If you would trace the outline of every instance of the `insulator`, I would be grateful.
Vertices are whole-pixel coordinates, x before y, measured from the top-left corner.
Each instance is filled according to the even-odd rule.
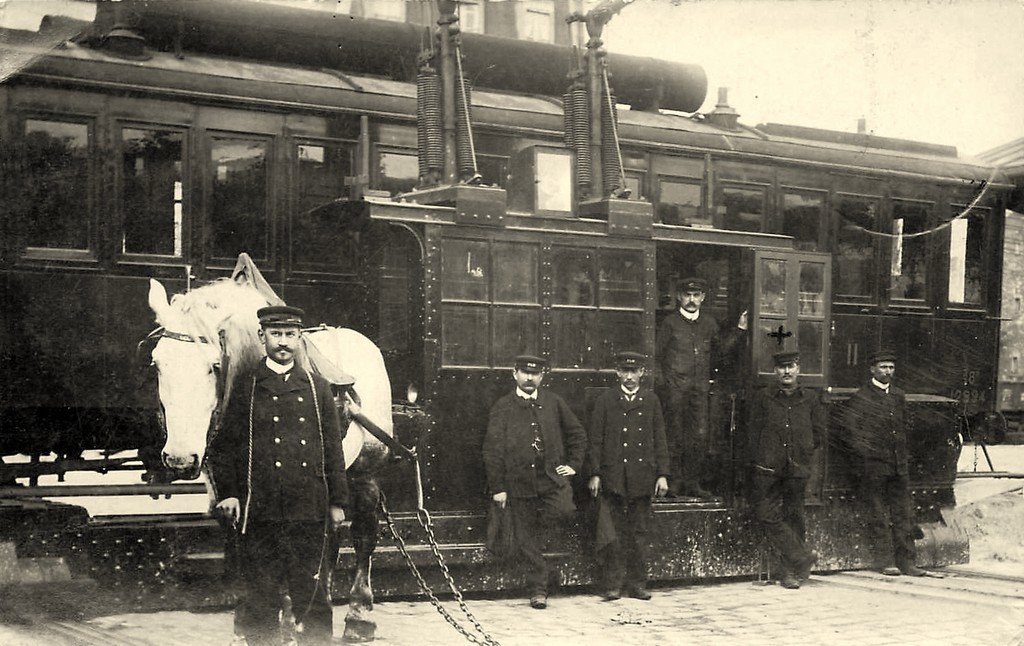
[[[602,93],[602,158],[604,191],[606,196],[621,188],[622,171],[616,134],[618,121],[616,99],[615,95]]]
[[[567,92],[562,95],[563,113],[563,141],[567,147],[572,148],[574,139],[573,134],[574,130],[572,94],[572,87]]]
[[[469,79],[463,78],[464,93],[461,88],[456,87],[456,149],[458,170],[461,176],[471,175],[476,172],[476,165],[473,153],[473,147],[471,127],[471,88]]]
[[[433,69],[422,69],[417,77],[417,131],[419,170],[421,178],[426,178],[433,174],[443,172],[444,156],[441,100],[442,92],[440,77]]]
[[[575,151],[577,172],[577,184],[582,187],[590,186],[592,179],[592,163],[589,136],[589,102],[586,88],[577,88],[572,91],[573,138],[572,147]]]

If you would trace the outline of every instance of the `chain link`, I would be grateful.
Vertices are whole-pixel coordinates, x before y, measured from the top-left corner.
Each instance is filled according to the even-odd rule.
[[[465,629],[460,623],[443,605],[422,575],[409,553],[404,539],[398,531],[387,507],[385,494],[380,492],[380,506],[390,532],[399,550],[416,580],[419,587],[445,621],[470,642],[483,646],[500,646],[499,642],[490,636],[472,614],[465,603],[461,593],[456,586],[437,544],[432,527],[432,522],[426,509],[420,507],[417,513],[417,518],[427,535],[433,554],[437,560],[449,588],[454,595],[462,611],[481,635],[482,639]]]

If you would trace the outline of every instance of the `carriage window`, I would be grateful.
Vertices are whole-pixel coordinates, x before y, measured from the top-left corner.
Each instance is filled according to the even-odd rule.
[[[388,191],[392,196],[410,191],[417,185],[419,177],[419,164],[416,154],[382,151],[378,151],[377,173],[374,184],[374,188]]]
[[[628,170],[624,172],[625,178],[625,186],[630,192],[628,199],[636,201],[644,200],[643,189],[643,173]]]
[[[782,218],[782,234],[794,237],[794,245],[796,249],[801,250],[814,251],[818,250],[820,224],[824,220],[825,198],[824,194],[817,193],[785,191],[783,195]]]
[[[591,250],[565,247],[555,247],[553,254],[553,279],[554,303],[563,305],[592,306],[596,304],[596,295],[594,273],[595,252]]]
[[[948,302],[957,304],[980,305],[984,304],[984,219],[987,214],[987,209],[973,209],[961,216],[960,208],[954,208],[954,218],[950,224],[949,259],[949,275]]]
[[[721,217],[721,227],[730,230],[758,232],[762,230],[765,198],[765,188],[744,188],[732,186],[721,186],[717,207]]]
[[[492,248],[493,264],[499,271],[494,272],[494,302],[513,303],[538,303],[537,259],[538,249],[537,245],[502,243],[495,242]]]
[[[873,296],[874,276],[874,238],[869,232],[877,232],[878,200],[838,196],[834,207],[837,230],[834,257],[834,276],[833,291],[837,298],[848,296],[864,298]]]
[[[209,210],[211,247],[214,257],[231,258],[244,251],[256,259],[266,259],[268,255],[268,220],[267,161],[269,146],[267,142],[232,138],[214,138],[211,145],[212,191]]]
[[[656,208],[657,218],[659,222],[672,225],[699,224],[711,225],[710,220],[701,217],[702,190],[700,180],[688,181],[664,178],[659,181],[659,196]]]
[[[601,307],[616,307],[637,308],[642,307],[642,276],[643,260],[641,254],[635,251],[621,251],[603,250],[600,257],[599,288],[599,299]]]
[[[643,296],[643,257],[640,251],[611,249],[597,250],[556,246],[553,250],[553,359],[554,368],[597,369],[608,367],[615,352],[626,350],[639,351],[643,335],[642,318]]]
[[[478,154],[477,158],[478,170],[482,177],[485,183],[504,188],[508,188],[508,158],[503,156],[494,156]]]
[[[337,200],[347,195],[345,177],[352,175],[351,146],[346,144],[315,145],[301,144],[296,147],[298,170],[298,194],[297,211],[292,219],[290,248],[293,262],[299,267],[313,270],[354,272],[359,251],[354,236],[340,221],[341,213]]]
[[[50,120],[28,119],[25,123],[25,174],[22,180],[22,200],[17,209],[20,216],[15,228],[24,232],[26,246],[40,248],[85,250],[89,248],[91,211],[90,204],[90,133],[88,124]]]
[[[484,241],[445,240],[442,256],[442,293],[445,300],[487,301],[489,297],[488,289],[490,269],[488,250],[488,243]]]
[[[921,234],[928,229],[928,208],[924,205],[893,201],[893,211],[890,274],[890,283],[893,299],[924,300],[926,295],[926,286],[927,236]]]
[[[122,175],[121,202],[123,225],[120,252],[126,254],[149,254],[181,257],[183,253],[183,187],[182,180],[184,135],[180,132],[131,128],[122,128]]]
[[[514,357],[519,354],[539,352],[540,326],[539,287],[539,245],[479,240],[448,239],[443,242],[442,253],[442,364],[448,366],[504,367],[512,365]]]

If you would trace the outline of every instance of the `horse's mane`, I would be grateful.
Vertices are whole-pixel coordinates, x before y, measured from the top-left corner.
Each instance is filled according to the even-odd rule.
[[[191,334],[204,336],[213,343],[220,344],[219,332],[224,329],[223,354],[228,358],[223,397],[226,404],[237,376],[253,368],[264,356],[263,346],[258,337],[259,322],[256,313],[258,309],[268,304],[267,299],[251,286],[225,278],[185,293],[173,296],[170,302],[172,308],[182,315]]]

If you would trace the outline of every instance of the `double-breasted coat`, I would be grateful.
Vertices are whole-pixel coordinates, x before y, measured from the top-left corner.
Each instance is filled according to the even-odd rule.
[[[868,477],[880,477],[908,474],[908,452],[906,430],[906,405],[905,392],[894,385],[890,385],[888,393],[869,382],[850,397],[843,412],[844,443],[862,463],[863,474]]]
[[[328,382],[295,366],[286,380],[261,362],[254,370],[238,377],[225,413],[221,430],[212,443],[210,457],[216,493],[219,500],[234,497],[239,499],[242,509],[248,509],[247,522],[276,522],[322,520],[326,517],[328,505],[345,507],[348,503],[348,487],[342,444],[344,433]],[[252,464],[250,478],[249,465],[250,447]]]
[[[633,400],[629,401],[622,389],[617,387],[608,389],[596,399],[590,421],[590,441],[587,462],[589,474],[600,476],[602,488],[607,492],[628,498],[649,497],[653,495],[656,477],[669,476],[669,457],[665,432],[665,425],[658,396],[646,389],[639,389]]]
[[[512,392],[500,398],[491,408],[483,450],[488,486],[491,493],[505,492],[512,497],[537,497],[538,450],[533,446],[537,433],[542,441],[543,471],[558,487],[568,486],[568,480],[554,471],[558,465],[568,465],[577,472],[581,472],[587,441],[585,431],[575,415],[561,397],[544,389],[538,389],[535,402],[526,401]]]
[[[775,385],[755,391],[749,414],[748,457],[754,466],[764,471],[792,477],[809,477],[813,450],[820,446],[827,429],[827,417],[818,393],[799,387],[790,395]]]

